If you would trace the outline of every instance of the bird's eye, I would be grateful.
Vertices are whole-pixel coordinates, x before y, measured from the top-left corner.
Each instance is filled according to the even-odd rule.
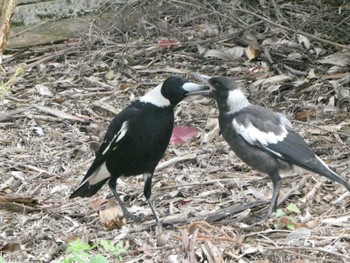
[[[212,83],[215,88],[218,88],[220,86],[218,82],[215,80],[214,79],[213,83]]]

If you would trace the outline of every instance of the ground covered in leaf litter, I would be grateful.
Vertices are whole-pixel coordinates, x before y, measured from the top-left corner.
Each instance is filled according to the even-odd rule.
[[[107,186],[93,198],[68,200],[68,196],[79,183],[94,157],[94,152],[113,116],[132,101],[169,76],[175,74],[190,77],[188,73],[193,71],[213,75],[225,75],[234,78],[254,103],[285,113],[319,156],[346,179],[350,180],[349,163],[350,106],[349,85],[349,33],[348,9],[321,2],[311,5],[275,1],[261,6],[253,0],[250,7],[242,2],[226,4],[209,1],[193,1],[181,4],[177,1],[164,1],[161,10],[154,4],[137,1],[133,4],[113,6],[119,19],[128,19],[126,29],[112,23],[110,32],[101,31],[92,24],[91,31],[83,38],[52,46],[34,47],[24,51],[11,51],[5,59],[3,66],[6,72],[3,79],[8,80],[18,68],[24,69],[9,92],[2,94],[0,108],[1,147],[0,151],[1,193],[0,198],[1,212],[0,250],[7,262],[49,262],[65,258],[66,243],[79,237],[91,243],[106,239],[121,244],[125,251],[122,255],[122,262],[350,262],[350,232],[349,195],[342,186],[325,180],[317,175],[295,171],[284,174],[278,217],[273,217],[264,223],[256,223],[256,218],[266,207],[272,192],[272,184],[268,178],[252,170],[235,157],[219,134],[215,103],[208,98],[194,97],[186,99],[176,109],[176,126],[196,127],[198,134],[186,141],[177,137],[169,147],[155,176],[152,198],[165,226],[155,228],[152,216],[143,196],[143,176],[119,180],[118,188],[131,212],[143,216],[143,223],[122,223],[116,204]],[[106,255],[112,263],[112,256]]]

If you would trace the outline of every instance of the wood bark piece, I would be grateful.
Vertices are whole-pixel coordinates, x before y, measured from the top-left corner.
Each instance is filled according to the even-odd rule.
[[[35,207],[38,203],[37,200],[27,196],[23,196],[15,194],[0,194],[0,208],[1,208],[15,212],[23,213],[26,214],[32,212],[36,212],[41,210]]]
[[[212,242],[208,240],[206,240],[203,245],[201,245],[202,250],[206,257],[209,263],[223,263],[224,261],[222,257],[220,252],[216,246],[214,246]]]
[[[41,111],[48,114],[55,116],[59,118],[64,119],[81,122],[87,122],[87,120],[82,119],[70,114],[63,112],[59,110],[50,108],[45,106],[35,105],[33,106],[40,111]]]
[[[15,0],[4,0],[0,2],[0,65],[1,63],[1,56],[5,49],[7,45],[7,41],[10,30],[10,21],[15,5]]]

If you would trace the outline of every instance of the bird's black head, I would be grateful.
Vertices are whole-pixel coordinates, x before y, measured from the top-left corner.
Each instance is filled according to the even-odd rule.
[[[163,83],[161,89],[161,93],[164,98],[170,101],[171,105],[175,106],[177,104],[181,101],[188,95],[194,92],[197,92],[207,88],[207,86],[205,85],[201,85],[189,82],[184,78],[179,76],[174,76],[167,78]]]
[[[230,113],[238,111],[243,108],[249,105],[248,101],[244,95],[239,89],[234,82],[234,81],[229,78],[225,77],[211,77],[203,75],[196,73],[192,73],[193,77],[205,83],[209,88],[209,90],[204,90],[197,92],[193,93],[194,96],[195,94],[213,97],[217,102],[220,112],[230,112]]]
[[[229,95],[230,91],[237,89],[236,85],[235,85],[234,81],[229,78],[225,77],[213,77],[207,80],[210,88],[210,95],[214,98],[219,101],[226,101]]]

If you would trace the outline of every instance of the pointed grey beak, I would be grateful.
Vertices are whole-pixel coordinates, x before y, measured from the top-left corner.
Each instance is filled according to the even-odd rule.
[[[208,81],[211,77],[206,75],[204,75],[197,73],[191,73],[192,76],[199,81],[203,82],[205,85],[202,86],[206,87],[198,91],[187,94],[187,96],[190,95],[195,95],[210,96],[210,93],[211,89],[209,84]]]

